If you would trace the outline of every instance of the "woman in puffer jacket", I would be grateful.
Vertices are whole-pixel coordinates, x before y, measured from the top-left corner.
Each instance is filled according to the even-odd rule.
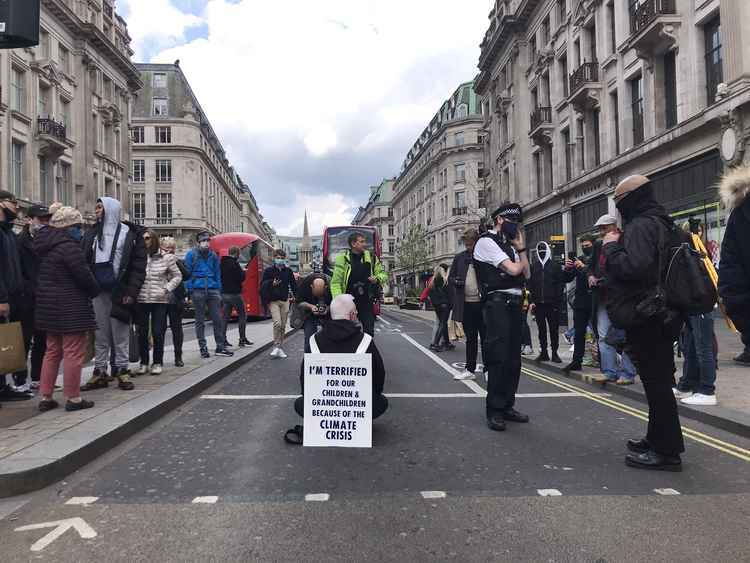
[[[136,307],[136,318],[138,326],[140,355],[140,367],[135,375],[145,375],[149,370],[149,327],[153,345],[153,363],[150,369],[151,375],[157,375],[163,372],[164,338],[168,304],[172,292],[181,284],[182,276],[177,264],[177,259],[175,255],[166,253],[161,250],[158,235],[149,229],[143,235],[148,256],[145,280],[141,288]]]

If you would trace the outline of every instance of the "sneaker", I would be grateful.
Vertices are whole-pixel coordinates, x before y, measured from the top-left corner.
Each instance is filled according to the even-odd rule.
[[[742,353],[737,356],[733,359],[735,362],[743,364],[750,365],[750,353],[746,351],[743,351]]]
[[[41,400],[38,405],[38,410],[41,412],[45,412],[53,409],[59,406],[58,402],[52,399],[46,400]]]
[[[575,346],[573,345],[572,344],[569,348],[569,352],[572,353],[575,351]]]
[[[162,373],[163,369],[161,364],[153,364],[151,367],[150,371],[151,375],[158,375]]]
[[[128,368],[121,368],[115,378],[118,380],[118,388],[122,390],[134,390],[134,385],[130,379],[130,374]],[[88,407],[80,407],[83,408],[90,408]],[[93,403],[90,405],[93,406]],[[67,404],[66,407],[67,410]]]
[[[568,345],[572,345],[573,343],[573,341],[571,337],[566,333],[563,334],[564,339]]]
[[[229,348],[234,347],[229,341],[225,340],[224,345],[225,348]]]
[[[69,411],[74,411],[86,409],[94,407],[94,402],[84,399],[80,399],[82,400],[76,402],[69,400],[66,403],[65,410],[71,412]]]
[[[239,342],[239,345],[240,347],[251,346],[253,345],[253,342],[245,338],[241,338]]]
[[[30,385],[31,390],[38,390],[40,386],[40,383],[35,381],[32,381]]]
[[[207,349],[201,349],[200,352],[201,357],[205,359],[210,358],[210,355]]]
[[[22,393],[30,393],[32,388],[30,384],[27,380],[27,382],[21,385],[14,386],[14,390],[17,392]]]
[[[282,350],[284,349],[279,348],[278,351],[278,355],[277,357],[281,359],[285,359],[288,357],[286,353]]]
[[[717,405],[717,399],[715,395],[708,395],[699,393],[695,393],[690,396],[685,398],[680,401],[681,403],[689,405],[706,406],[713,406]]]
[[[534,352],[532,347],[528,345],[522,348],[522,355],[533,355]]]
[[[184,367],[185,364],[184,363],[181,356],[177,356],[179,357],[176,357],[174,363],[175,367]]]
[[[92,375],[86,383],[81,387],[81,391],[89,391],[103,388],[107,388],[109,384],[107,372],[96,368],[94,370]]]
[[[458,381],[467,380],[471,380],[475,378],[475,377],[474,373],[467,370],[466,370],[461,373],[457,373],[453,378],[455,380],[460,380]]]
[[[676,387],[671,388],[676,399],[680,400],[688,398],[692,396],[694,392],[690,391],[684,391],[680,390]]]
[[[273,358],[278,358],[279,349],[278,347],[274,347],[272,351],[270,352],[270,356]]]
[[[147,374],[149,371],[148,365],[144,364],[140,364],[139,368],[137,370],[133,375],[134,377]]]
[[[635,378],[623,377],[619,377],[615,383],[618,385],[622,386],[633,385],[635,382]]]
[[[218,348],[217,350],[216,348],[214,355],[218,356],[222,356],[229,357],[233,356],[235,354],[231,351],[224,348]]]

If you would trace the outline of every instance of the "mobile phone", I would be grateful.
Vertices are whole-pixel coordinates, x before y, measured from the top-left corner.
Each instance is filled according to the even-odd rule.
[[[568,251],[568,257],[571,261],[575,261],[577,258],[576,254],[574,251],[570,251],[569,253]]]

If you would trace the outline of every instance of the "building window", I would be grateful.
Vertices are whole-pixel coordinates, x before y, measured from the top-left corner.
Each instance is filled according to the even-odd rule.
[[[643,103],[643,80],[640,76],[630,81],[631,93],[632,126],[633,136],[633,144],[637,145],[644,141],[644,126]]]
[[[11,86],[12,90],[11,107],[14,110],[24,113],[26,110],[26,73],[23,71],[13,67],[12,72],[12,77]]]
[[[533,161],[535,174],[536,186],[536,193],[539,198],[543,195],[543,180],[542,161],[540,152],[535,152],[533,155]]]
[[[72,138],[71,130],[70,103],[64,99],[60,99],[59,103],[60,111],[60,118],[66,130],[66,138]]]
[[[677,124],[677,90],[676,67],[676,56],[673,50],[664,55],[664,90],[665,112],[665,122],[666,128],[671,128]]]
[[[455,192],[454,197],[454,207],[460,210],[466,209],[466,199],[464,190],[459,192]]]
[[[40,55],[41,59],[50,59],[50,36],[48,32],[43,29],[39,29],[39,45]]]
[[[614,156],[618,156],[620,153],[620,125],[619,102],[619,97],[617,91],[614,91],[610,96],[610,100],[612,111],[613,121],[614,151]]]
[[[388,227],[388,236],[394,236],[394,226],[393,224],[389,224]]]
[[[155,160],[156,182],[159,183],[168,183],[172,181],[172,165],[171,160]]]
[[[136,223],[142,222],[146,217],[145,200],[145,193],[131,193],[131,206],[133,218]]]
[[[593,110],[592,120],[593,130],[593,134],[595,166],[599,166],[601,162],[600,130],[600,109]]]
[[[721,31],[720,20],[718,17],[711,21],[704,27],[705,39],[705,56],[707,101],[708,105],[712,105],[716,100],[716,87],[723,81]]]
[[[60,161],[59,166],[60,167],[59,174],[59,183],[58,196],[63,204],[70,206],[74,205],[73,196],[71,165]]]
[[[586,168],[585,161],[586,163],[585,138],[584,132],[585,126],[585,120],[581,117],[577,119],[577,144],[579,156],[579,171],[582,173]]]
[[[171,144],[171,127],[158,127],[158,125],[155,129],[155,135],[156,143],[163,144]]]
[[[49,117],[50,113],[49,111],[50,107],[50,89],[39,84],[38,109],[38,117]]]
[[[560,73],[563,91],[563,98],[567,99],[569,95],[569,85],[570,79],[568,73],[568,64],[567,55],[563,55],[559,60]]]
[[[40,186],[40,198],[43,203],[50,203],[55,200],[50,179],[50,165],[48,160],[43,157],[39,157],[39,168],[40,178],[39,182]]]
[[[145,183],[145,160],[141,159],[135,159],[132,163],[132,167],[133,183]]]
[[[167,224],[171,222],[172,218],[172,193],[156,193],[156,224]]]
[[[61,70],[66,74],[70,74],[71,71],[70,66],[70,52],[62,44],[58,44],[58,60]]]
[[[550,34],[550,25],[549,14],[544,20],[540,26],[541,46],[544,47],[546,46],[549,40]]]
[[[557,17],[558,25],[562,25],[566,20],[567,11],[566,0],[558,0],[557,5]]]
[[[145,141],[145,131],[143,126],[136,126],[132,128],[132,142],[135,144],[143,144]]]
[[[466,118],[468,114],[468,108],[465,104],[462,104],[458,107],[456,117],[458,119]]]
[[[465,164],[461,163],[454,166],[455,174],[455,183],[463,183],[466,181],[466,177]]]
[[[388,244],[388,251],[391,255],[395,253],[395,244],[393,241],[389,241]]]
[[[610,54],[616,54],[616,19],[615,15],[614,2],[610,2],[607,6],[607,17],[609,25],[610,43]]]
[[[155,116],[168,116],[168,100],[165,98],[153,98],[153,109],[152,114]]]
[[[12,184],[11,188],[14,195],[19,196],[22,194],[23,182],[23,171],[24,159],[25,145],[14,140],[12,143]]]
[[[103,95],[105,99],[110,101],[113,100],[113,84],[111,79],[105,76],[103,78]]]
[[[455,133],[455,146],[459,146],[464,145],[465,141],[464,136],[464,132],[459,132]]]
[[[167,88],[167,77],[166,73],[153,73],[153,88]]]
[[[570,134],[570,130],[567,128],[562,131],[562,141],[564,154],[565,164],[565,178],[566,182],[572,180],[572,164],[571,151]]]
[[[529,40],[529,56],[531,61],[533,62],[536,57],[537,51],[537,47],[536,36],[532,36]]]

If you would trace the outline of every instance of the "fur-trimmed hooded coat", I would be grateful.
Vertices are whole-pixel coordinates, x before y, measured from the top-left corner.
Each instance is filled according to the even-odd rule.
[[[750,332],[750,167],[742,167],[731,171],[721,180],[720,193],[725,206],[732,210],[728,220],[721,248],[718,289],[728,314],[741,332]]]

